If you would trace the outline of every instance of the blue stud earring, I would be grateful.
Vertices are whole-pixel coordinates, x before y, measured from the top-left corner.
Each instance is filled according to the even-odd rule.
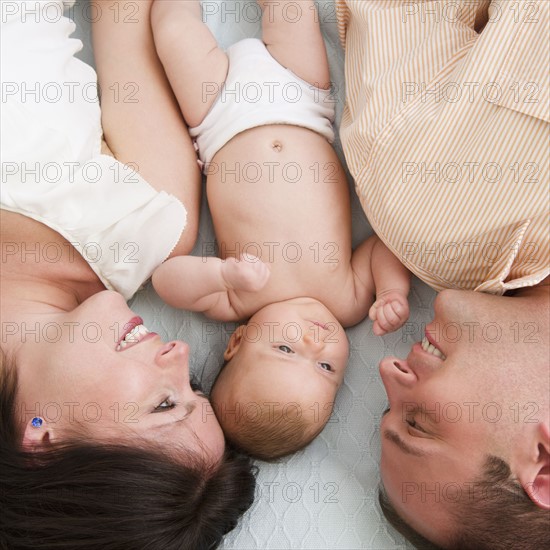
[[[31,425],[35,428],[39,428],[41,427],[43,423],[43,419],[39,417],[34,417],[31,422]]]

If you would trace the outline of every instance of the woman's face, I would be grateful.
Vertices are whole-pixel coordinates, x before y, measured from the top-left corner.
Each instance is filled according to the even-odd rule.
[[[24,428],[35,415],[45,420],[42,430],[48,430],[50,439],[54,441],[75,430],[93,439],[116,441],[129,441],[141,438],[206,454],[216,461],[224,452],[224,435],[205,396],[191,388],[189,374],[189,346],[176,340],[165,344],[157,334],[145,331],[141,319],[129,309],[122,296],[116,292],[106,291],[94,295],[72,311],[36,316],[30,326],[21,327],[21,339],[16,354],[19,375],[18,410]]]

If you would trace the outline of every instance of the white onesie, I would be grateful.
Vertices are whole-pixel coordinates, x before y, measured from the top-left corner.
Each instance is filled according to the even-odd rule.
[[[196,141],[200,158],[205,165],[205,171],[215,155],[227,142],[241,132],[259,126],[271,124],[287,124],[308,128],[322,135],[330,142],[334,141],[333,121],[335,100],[331,98],[330,91],[321,89],[308,83],[280,64],[273,58],[261,40],[255,39],[244,39],[228,48],[229,68],[226,80],[220,91],[215,84],[204,83],[203,96],[210,94],[218,96],[210,110],[200,125],[190,129],[190,134]]]

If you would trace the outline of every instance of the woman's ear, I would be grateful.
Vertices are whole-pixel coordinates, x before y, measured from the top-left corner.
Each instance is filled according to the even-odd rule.
[[[35,417],[28,422],[25,428],[22,444],[23,449],[28,452],[32,452],[45,450],[51,446],[52,441],[54,438],[54,429],[46,423],[41,417]]]
[[[523,464],[520,471],[519,480],[527,494],[536,505],[545,510],[550,510],[550,429],[548,423],[540,422],[536,427],[534,431],[535,436],[531,442],[531,456],[528,464]]]
[[[231,336],[225,351],[224,354],[224,360],[227,361],[231,360],[238,351],[243,339],[244,335],[247,325],[240,325],[234,332]]]

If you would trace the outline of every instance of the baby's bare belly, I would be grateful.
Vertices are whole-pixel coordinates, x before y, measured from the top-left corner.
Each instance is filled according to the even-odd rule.
[[[235,222],[245,223],[255,233],[264,232],[296,236],[296,229],[304,229],[319,236],[337,236],[347,229],[344,219],[349,217],[349,193],[344,171],[331,145],[321,136],[309,130],[295,126],[279,125],[269,125],[245,131],[234,138],[215,156],[208,170],[207,189],[209,203],[218,238],[230,240],[232,235],[241,234],[245,229]]]
[[[270,265],[271,271],[270,281],[263,291],[252,296],[242,295],[243,305],[250,314],[267,303],[299,296],[311,296],[324,302],[334,285],[346,285],[350,275],[351,235],[349,192],[343,168],[330,144],[324,138],[309,130],[288,125],[270,125],[249,130],[233,138],[213,159],[207,179],[207,193],[218,243],[218,252],[221,257],[236,256],[245,253],[257,256]]]
[[[237,185],[239,189],[256,190],[260,185],[264,193],[272,191],[285,184],[296,195],[308,193],[311,185],[315,184],[317,190],[321,183],[328,184],[337,182],[338,178],[337,172],[340,164],[330,144],[321,136],[310,130],[294,126],[282,125],[269,125],[248,130],[239,134],[227,143],[214,157],[208,170],[208,182],[210,187],[219,183],[232,185],[227,192],[232,192]]]

